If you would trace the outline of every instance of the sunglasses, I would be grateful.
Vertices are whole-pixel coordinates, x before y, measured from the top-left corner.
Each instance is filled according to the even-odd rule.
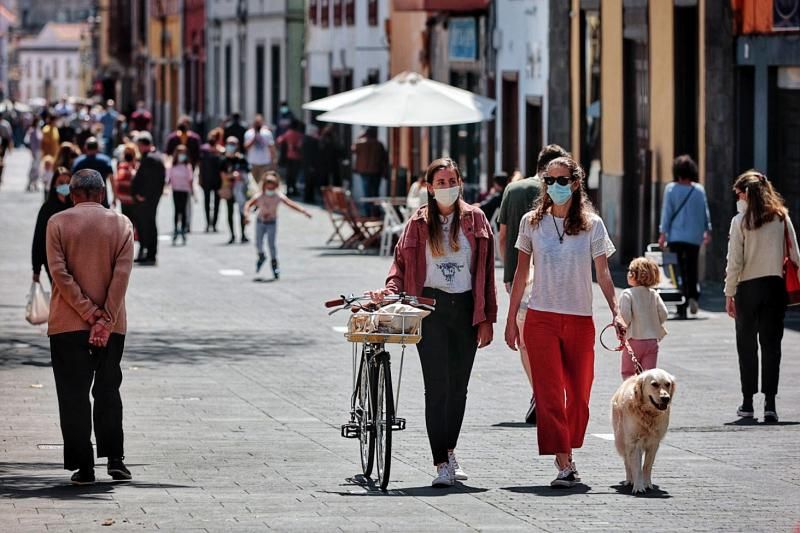
[[[549,186],[550,186],[557,182],[560,186],[565,186],[572,182],[573,178],[570,176],[561,176],[557,177],[546,175],[541,179]]]

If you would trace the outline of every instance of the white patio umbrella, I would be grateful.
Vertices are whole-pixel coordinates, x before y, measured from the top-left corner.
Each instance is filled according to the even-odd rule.
[[[318,105],[336,103],[333,98],[342,97],[339,105],[318,116],[316,120],[346,124],[385,127],[417,127],[453,125],[480,122],[492,119],[496,104],[494,100],[446,84],[431,80],[413,72],[403,72],[392,79],[380,85],[364,87],[308,103],[303,108],[311,109]]]

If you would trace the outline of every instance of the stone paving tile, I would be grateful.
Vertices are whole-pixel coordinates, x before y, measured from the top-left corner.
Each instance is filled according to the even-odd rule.
[[[520,423],[528,395],[517,355],[504,348],[501,322],[495,328],[495,342],[477,356],[458,456],[472,478],[451,490],[430,489],[432,469],[425,432],[421,376],[415,348],[406,350],[399,415],[408,418],[408,429],[394,436],[391,490],[383,495],[361,482],[357,442],[339,438],[339,425],[347,418],[351,363],[349,347],[332,327],[343,325],[344,315],[327,316],[320,303],[340,293],[381,286],[389,263],[386,258],[331,251],[319,245],[330,230],[326,215],[317,210],[311,222],[282,212],[279,232],[282,272],[280,283],[252,283],[254,254],[251,246],[225,246],[225,234],[190,234],[188,247],[162,246],[157,269],[134,269],[128,301],[130,330],[126,343],[123,390],[127,457],[136,479],[130,484],[112,484],[98,464],[98,485],[83,489],[66,486],[69,474],[61,469],[60,433],[47,337],[23,321],[24,300],[29,282],[29,249],[38,196],[23,194],[25,154],[21,149],[10,156],[0,195],[0,531],[108,531],[101,522],[112,517],[115,529],[203,531],[640,531],[644,528],[678,531],[791,531],[800,524],[800,388],[800,313],[791,313],[785,338],[779,410],[785,423],[779,426],[732,425],[738,399],[738,373],[732,322],[719,311],[719,298],[707,291],[700,319],[669,324],[670,334],[662,344],[661,365],[679,379],[671,428],[655,462],[654,479],[661,491],[640,499],[617,491],[623,468],[610,440],[609,399],[619,382],[619,355],[597,350],[589,430],[584,447],[575,454],[586,484],[571,492],[551,491],[552,459],[536,455],[536,430]],[[168,233],[171,207],[168,197],[160,208],[161,233]],[[598,327],[608,317],[598,290],[595,303]],[[221,277],[220,269],[241,269],[245,276]],[[399,371],[400,348],[393,352],[393,371]],[[195,228],[201,227],[199,209],[195,209]],[[500,295],[501,316],[508,298]]]

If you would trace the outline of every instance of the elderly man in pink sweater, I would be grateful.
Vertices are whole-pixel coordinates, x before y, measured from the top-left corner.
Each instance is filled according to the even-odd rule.
[[[124,464],[122,417],[122,405],[119,389],[122,379],[120,364],[126,331],[125,296],[133,262],[133,229],[128,218],[101,206],[105,193],[105,182],[97,171],[87,169],[76,172],[70,183],[70,194],[74,207],[52,217],[47,225],[46,242],[48,264],[53,279],[48,332],[50,339],[52,365],[56,384],[64,446],[64,469],[77,471],[71,476],[71,483],[79,485],[95,483],[94,456],[91,440],[93,418],[98,457],[108,457],[107,472],[115,480],[131,480],[131,474]],[[93,413],[89,397],[90,389],[95,401]]]

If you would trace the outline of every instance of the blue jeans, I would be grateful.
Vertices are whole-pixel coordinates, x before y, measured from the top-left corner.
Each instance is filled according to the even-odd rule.
[[[257,250],[260,256],[264,254],[264,246],[263,242],[266,234],[271,260],[277,261],[276,235],[277,225],[276,220],[266,222],[258,219],[256,225],[256,238],[255,242]]]

